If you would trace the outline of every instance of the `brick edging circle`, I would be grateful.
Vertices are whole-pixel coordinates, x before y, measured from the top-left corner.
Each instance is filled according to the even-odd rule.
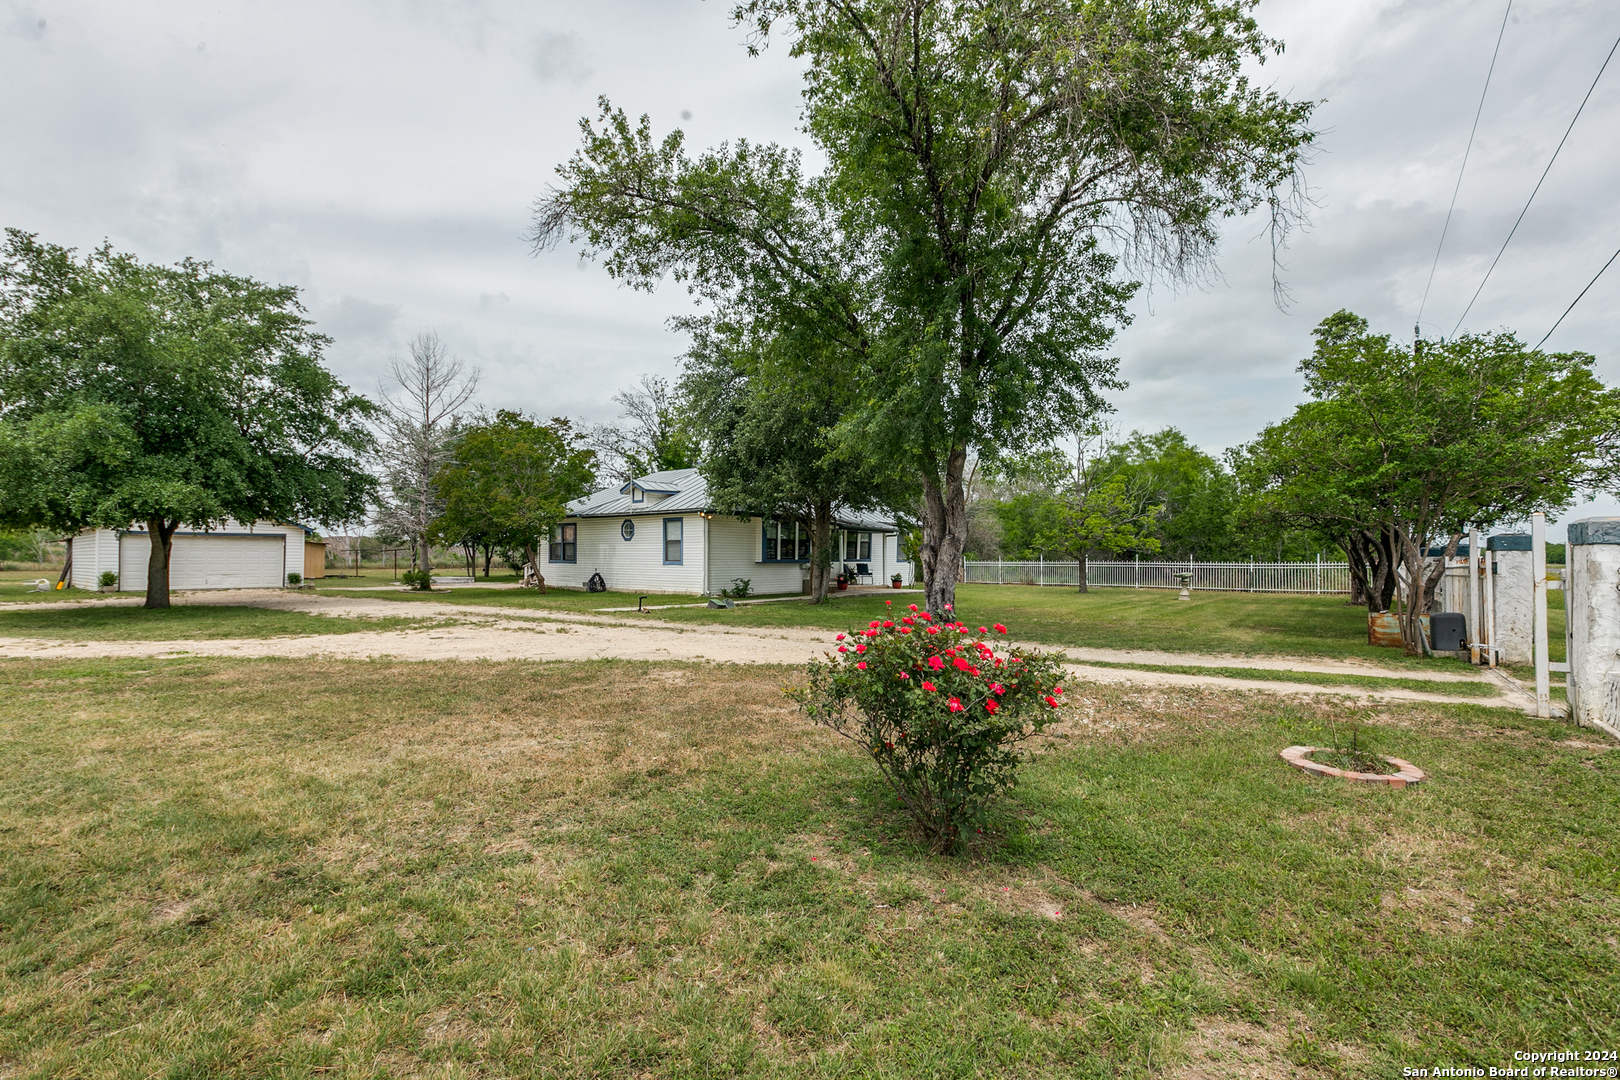
[[[1403,788],[1410,783],[1417,783],[1427,778],[1425,772],[1408,761],[1393,757],[1382,757],[1385,761],[1397,767],[1398,771],[1393,774],[1381,774],[1347,771],[1309,760],[1308,755],[1328,748],[1305,746],[1292,746],[1280,751],[1280,757],[1290,765],[1316,775],[1335,777],[1358,782],[1381,783],[1397,788]]]

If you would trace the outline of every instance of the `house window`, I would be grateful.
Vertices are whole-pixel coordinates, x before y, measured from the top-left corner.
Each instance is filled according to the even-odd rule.
[[[635,532],[635,524],[633,520],[626,519],[622,522],[620,531],[622,538],[626,541],[632,540]]]
[[[858,534],[846,531],[843,535],[843,558],[847,561],[854,561],[860,558],[858,550]]]
[[[645,492],[640,488],[633,485],[631,489],[631,499],[632,503],[643,503],[645,500]]]
[[[764,521],[763,526],[763,538],[762,561],[778,561],[778,545],[780,526],[776,521]]]
[[[577,561],[577,524],[570,523],[552,526],[548,556],[551,563],[572,563]]]
[[[858,561],[869,561],[872,557],[872,538],[873,534],[869,532],[859,533]]]
[[[683,560],[683,518],[670,518],[663,521],[664,534],[664,564],[680,564]]]
[[[812,536],[808,526],[790,521],[780,522],[766,520],[763,524],[763,540],[762,561],[771,562],[809,561]]]

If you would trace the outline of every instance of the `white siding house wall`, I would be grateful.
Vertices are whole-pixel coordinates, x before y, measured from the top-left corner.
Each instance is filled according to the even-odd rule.
[[[707,488],[697,469],[664,470],[627,481],[622,486],[602,489],[569,504],[575,517],[563,523],[563,529],[573,534],[577,558],[569,562],[552,562],[549,541],[541,546],[539,569],[548,584],[566,588],[583,588],[593,573],[600,573],[609,589],[627,592],[717,594],[738,579],[748,579],[752,593],[764,595],[798,594],[807,575],[806,565],[794,560],[764,561],[763,521],[756,516],[741,520],[732,514],[707,515]],[[834,558],[834,569],[861,561],[868,563],[874,585],[887,585],[890,572],[910,570],[897,564],[898,548],[891,521],[859,512],[844,519],[863,524],[876,540],[866,560]],[[678,564],[664,563],[664,520],[678,518],[683,524],[683,557]],[[633,536],[627,542],[620,531],[627,520],[634,524]]]
[[[70,583],[72,587],[89,590],[97,589],[99,575],[106,570],[118,574],[119,549],[117,532],[103,529],[83,532],[73,538],[73,563]]]
[[[541,570],[548,585],[565,588],[582,588],[593,572],[600,572],[610,590],[655,593],[715,593],[731,587],[734,579],[747,578],[755,595],[780,595],[800,592],[806,572],[803,564],[795,561],[763,562],[762,520],[756,517],[743,522],[729,515],[717,515],[706,520],[698,513],[663,515],[653,511],[608,518],[576,518],[577,562],[551,562],[549,543],[540,547]],[[911,583],[910,565],[898,560],[898,536],[874,532],[870,565],[873,585],[887,586],[890,574],[899,569],[907,586]],[[684,556],[680,566],[663,563],[663,523],[666,517],[680,517],[684,525]],[[632,540],[624,541],[619,530],[625,519],[636,523]],[[835,570],[846,562],[853,567],[857,560],[834,559]]]
[[[273,588],[284,586],[288,572],[301,572],[305,532],[300,526],[261,522],[245,526],[232,521],[211,532],[176,532],[171,543],[170,589]],[[142,528],[129,530],[89,529],[74,537],[73,585],[78,588],[95,589],[100,573],[110,570],[118,575],[117,589],[121,592],[144,592],[151,550],[149,534]]]
[[[758,517],[740,521],[733,517],[716,516],[709,523],[714,546],[710,568],[711,589],[716,592],[724,588],[730,588],[735,578],[749,578],[752,593],[760,595],[800,593],[805,574],[802,564],[795,562],[763,562],[763,522]]]
[[[580,589],[594,572],[600,572],[609,589],[620,591],[668,592],[697,594],[704,590],[703,517],[694,513],[662,515],[655,512],[627,516],[636,524],[633,538],[626,542],[619,533],[623,518],[583,518],[577,520],[577,561],[573,563],[551,563],[549,545],[541,546],[541,568],[548,584]],[[666,516],[683,520],[683,558],[678,566],[664,563],[663,523]]]

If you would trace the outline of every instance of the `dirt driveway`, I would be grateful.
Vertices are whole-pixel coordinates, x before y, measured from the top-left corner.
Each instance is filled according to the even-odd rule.
[[[0,638],[0,657],[64,658],[69,657],[150,658],[178,656],[384,658],[412,661],[472,660],[549,662],[606,659],[800,665],[834,647],[833,631],[740,627],[689,627],[613,615],[516,609],[488,610],[445,602],[414,602],[405,609],[396,601],[271,590],[177,594],[177,604],[242,605],[358,619],[408,614],[440,624],[428,628],[321,635],[202,640],[69,642],[42,638]],[[1494,697],[1447,695],[1447,682],[1481,681],[1466,674],[1394,672],[1359,661],[1292,658],[1259,658],[1090,648],[1064,650],[1074,677],[1090,682],[1162,687],[1194,686],[1293,695],[1328,694],[1365,700],[1457,702],[1524,709],[1528,701],[1507,680],[1493,684],[1500,692]],[[1315,684],[1095,666],[1099,663],[1240,668],[1419,679],[1436,684],[1433,691]],[[134,606],[139,598],[85,601],[93,605]],[[60,608],[60,604],[8,605],[8,610]]]

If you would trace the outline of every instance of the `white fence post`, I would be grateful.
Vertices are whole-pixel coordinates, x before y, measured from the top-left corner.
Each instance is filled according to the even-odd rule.
[[[1479,620],[1482,606],[1480,598],[1481,583],[1479,578],[1481,537],[1479,528],[1473,528],[1469,534],[1469,559],[1466,597],[1467,615],[1467,633],[1470,645],[1470,660],[1477,665],[1480,661],[1480,647],[1481,637]]]
[[[1550,717],[1550,686],[1548,646],[1548,608],[1545,548],[1545,516],[1541,511],[1531,514],[1533,608],[1536,715],[1543,718]]]
[[[1568,659],[1566,682],[1571,718],[1577,724],[1594,727],[1620,739],[1620,517],[1598,517],[1572,522],[1568,524],[1565,574]]]

